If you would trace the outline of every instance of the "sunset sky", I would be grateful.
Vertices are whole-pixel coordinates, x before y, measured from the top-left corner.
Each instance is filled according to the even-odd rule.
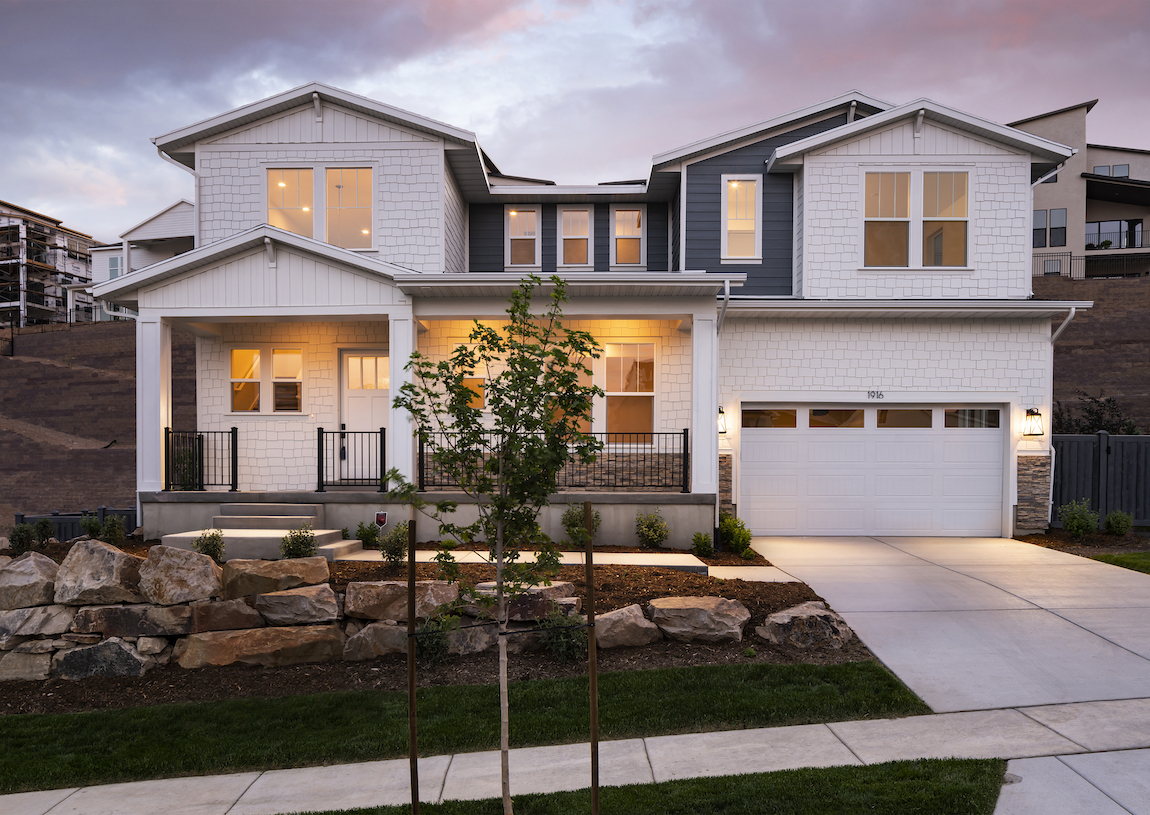
[[[1150,149],[1150,3],[1145,0],[841,0],[525,0],[304,0],[0,0],[5,45],[0,55],[7,97],[0,123],[0,199],[42,212],[105,242],[181,197],[192,198],[192,176],[159,159],[150,138],[316,79],[472,131],[503,172],[572,184],[647,177],[653,154],[855,89],[896,104],[924,96],[993,121],[1006,122],[1096,98],[1101,100],[1088,119],[1090,142]]]

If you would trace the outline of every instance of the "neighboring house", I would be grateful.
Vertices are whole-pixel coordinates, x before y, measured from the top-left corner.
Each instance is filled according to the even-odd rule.
[[[0,320],[22,326],[61,322],[86,321],[91,319],[92,299],[82,288],[91,280],[91,249],[96,243],[91,236],[63,227],[60,220],[0,200]]]
[[[1087,142],[1087,115],[1099,101],[1095,100],[1019,121],[1010,126],[1074,147],[1076,153],[1035,189],[1033,230],[1034,276],[1059,276],[1075,278],[1141,276],[1150,273],[1150,232],[1143,229],[1150,224],[1150,150],[1097,145]]]
[[[921,99],[896,107],[856,92],[656,156],[646,180],[572,187],[506,175],[495,167],[472,133],[315,82],[154,139],[159,150],[194,175],[194,249],[93,287],[97,297],[138,311],[138,480],[143,525],[149,536],[210,524],[221,503],[252,501],[323,503],[328,527],[353,526],[378,508],[380,427],[386,440],[385,462],[430,488],[437,486],[407,415],[390,404],[412,350],[440,359],[467,336],[471,319],[500,321],[510,292],[526,273],[564,276],[571,296],[564,315],[604,344],[592,378],[607,393],[594,407],[591,426],[608,448],[587,471],[566,473],[559,502],[593,500],[615,540],[631,534],[636,507],[661,506],[680,545],[713,526],[716,502],[724,492],[756,534],[1009,535],[1014,527],[1042,528],[1048,516],[1052,321],[1089,302],[1038,302],[1030,298],[1032,182],[1073,155],[1070,147]],[[175,329],[197,336],[198,418],[194,435],[170,428],[170,336]],[[196,490],[166,490],[181,484],[189,456],[198,457]],[[1041,426],[1024,433],[1030,411]]]

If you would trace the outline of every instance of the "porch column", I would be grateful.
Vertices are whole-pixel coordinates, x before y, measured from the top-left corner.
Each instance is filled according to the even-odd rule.
[[[692,404],[690,433],[692,493],[717,493],[719,485],[717,420],[719,399],[717,345],[717,318],[714,311],[694,315],[692,329]]]
[[[141,314],[136,324],[137,404],[137,482],[139,491],[160,491],[164,488],[163,428],[171,424],[170,384],[171,380],[171,327],[160,318]]]
[[[389,315],[389,347],[390,393],[393,403],[389,408],[388,438],[387,442],[389,467],[396,467],[408,481],[416,482],[416,451],[413,426],[409,413],[394,406],[394,399],[403,383],[411,382],[411,372],[404,369],[416,347],[416,330],[414,317],[409,313],[401,316]]]

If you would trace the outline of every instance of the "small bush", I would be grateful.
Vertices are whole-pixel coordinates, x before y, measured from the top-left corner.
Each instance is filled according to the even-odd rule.
[[[210,556],[216,563],[222,563],[224,559],[225,544],[222,529],[210,529],[203,532],[193,543],[193,550],[200,554]]]
[[[727,512],[723,512],[720,517],[719,531],[721,544],[726,550],[731,551],[748,559],[752,559],[755,553],[750,548],[752,536],[750,531],[742,520],[734,517]]]
[[[10,531],[9,536],[9,548],[18,556],[34,549],[36,542],[36,537],[34,529],[31,524],[21,523],[13,526]]]
[[[692,553],[698,557],[710,557],[714,555],[715,551],[710,533],[698,532],[693,535],[692,544]]]
[[[392,565],[401,565],[405,560],[407,556],[409,529],[408,522],[405,521],[397,524],[382,537],[379,544],[383,558],[388,563]]]
[[[428,619],[416,627],[416,656],[419,661],[429,664],[436,664],[445,661],[449,655],[449,646],[448,633],[458,628],[459,618],[449,614],[445,614],[438,617]]]
[[[543,650],[559,662],[575,662],[585,660],[588,654],[588,638],[584,620],[579,617],[569,617],[556,605],[552,603],[552,609],[548,616],[536,621],[538,626],[542,631]]]
[[[86,514],[81,517],[79,522],[79,526],[84,533],[90,537],[96,539],[100,537],[102,526],[97,516]]]
[[[38,543],[45,543],[55,535],[55,527],[51,520],[44,518],[39,518],[33,526],[34,535]]]
[[[343,540],[347,540],[350,539],[350,535],[348,527],[342,527],[341,530],[341,535]]]
[[[1120,536],[1124,536],[1129,532],[1133,525],[1133,518],[1131,514],[1119,510],[1115,510],[1108,514],[1105,519],[1103,524],[1105,531],[1109,534]]]
[[[643,548],[655,549],[660,548],[670,535],[670,530],[668,525],[657,509],[651,513],[636,513],[636,533]]]
[[[1058,516],[1065,530],[1075,537],[1080,538],[1097,531],[1099,520],[1099,513],[1090,510],[1088,499],[1084,498],[1078,501],[1073,501],[1058,508]]]
[[[358,525],[356,533],[356,538],[361,541],[364,549],[375,550],[380,548],[379,528],[373,523],[364,525],[361,521]]]
[[[749,647],[743,650],[743,656],[747,658],[753,658],[757,655],[754,647]]]
[[[583,504],[572,504],[561,514],[561,523],[566,533],[568,542],[574,545],[583,545],[584,522]],[[592,525],[591,532],[592,540],[597,535],[601,522],[601,515],[598,511],[592,510]]]
[[[99,539],[106,543],[117,547],[122,545],[126,538],[124,518],[118,515],[107,515],[102,527]]]
[[[281,558],[288,559],[310,557],[317,555],[317,545],[314,533],[310,524],[305,524],[301,528],[290,530],[281,540],[280,548]]]

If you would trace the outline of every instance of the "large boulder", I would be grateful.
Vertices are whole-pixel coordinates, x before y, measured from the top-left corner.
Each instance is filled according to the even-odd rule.
[[[59,678],[77,680],[98,676],[103,677],[142,676],[150,666],[150,662],[139,654],[130,644],[117,637],[112,637],[92,646],[83,646],[57,653],[52,661],[52,673]]]
[[[54,588],[58,567],[54,561],[42,554],[30,551],[0,566],[0,609],[13,609],[52,604],[54,600]]]
[[[74,544],[61,564],[56,575],[55,588],[55,603],[72,605],[84,605],[114,603],[139,603],[144,599],[139,590],[140,573],[139,568],[144,559],[126,553],[111,545],[95,540],[89,540]]]
[[[757,635],[774,644],[788,644],[803,648],[825,646],[840,649],[854,637],[853,632],[842,617],[827,607],[825,603],[817,601],[809,601],[767,616],[765,624],[754,629]]]
[[[158,545],[151,548],[146,559],[139,569],[140,577],[140,590],[149,602],[160,605],[172,605],[219,596],[222,590],[222,570],[211,557],[193,551]]]
[[[487,624],[466,623],[467,627],[460,627],[447,633],[448,652],[453,655],[467,655],[483,652],[494,646],[498,640],[498,628],[496,623],[491,622]]]
[[[215,631],[251,629],[265,626],[263,618],[244,597],[237,599],[191,605],[191,633],[199,633]]]
[[[72,625],[72,631],[78,634],[101,634],[107,637],[175,636],[192,632],[192,608],[186,605],[172,606],[161,606],[146,604],[130,605],[90,606],[78,610]]]
[[[260,595],[255,598],[255,609],[270,625],[281,626],[303,625],[336,621],[338,614],[336,595],[329,585],[323,584],[292,589]]]
[[[219,666],[237,663],[272,667],[337,659],[343,654],[343,636],[337,624],[325,626],[278,627],[241,631],[211,632],[190,635],[178,641],[172,657],[181,667],[188,668]]]
[[[0,611],[0,649],[9,650],[22,642],[28,637],[54,636],[67,632],[72,623],[76,609],[61,605],[50,605],[29,608]]]
[[[556,581],[548,586],[535,586],[527,588],[524,593],[509,599],[507,603],[508,620],[514,622],[532,622],[548,617],[555,609],[566,616],[578,613],[582,601],[575,596],[575,589],[572,583],[565,581]],[[472,601],[462,607],[462,612],[473,617],[492,619],[496,616],[496,606]],[[475,595],[487,598],[494,598],[496,591],[494,581],[476,584]]]
[[[658,626],[646,618],[638,604],[634,604],[596,616],[595,623],[596,644],[601,648],[632,647],[649,645],[661,639],[662,635]]]
[[[330,575],[327,560],[322,556],[279,560],[274,561],[237,559],[227,561],[223,568],[223,599],[231,599],[286,590],[302,586],[326,583]]]
[[[346,641],[343,651],[343,659],[347,661],[361,661],[389,654],[406,652],[407,644],[407,628],[393,623],[394,622],[380,622],[370,623]]]
[[[9,652],[0,657],[0,681],[21,680],[48,680],[52,658],[51,653],[23,653]]]
[[[399,581],[350,582],[347,587],[344,606],[346,616],[366,619],[407,621],[407,583]],[[415,586],[416,596],[416,619],[432,617],[440,606],[456,601],[459,597],[458,584],[444,581],[418,581]]]
[[[743,628],[750,619],[750,613],[741,602],[717,597],[671,597],[652,600],[649,604],[650,619],[670,638],[684,642],[699,641],[707,642],[732,641],[741,641]]]

